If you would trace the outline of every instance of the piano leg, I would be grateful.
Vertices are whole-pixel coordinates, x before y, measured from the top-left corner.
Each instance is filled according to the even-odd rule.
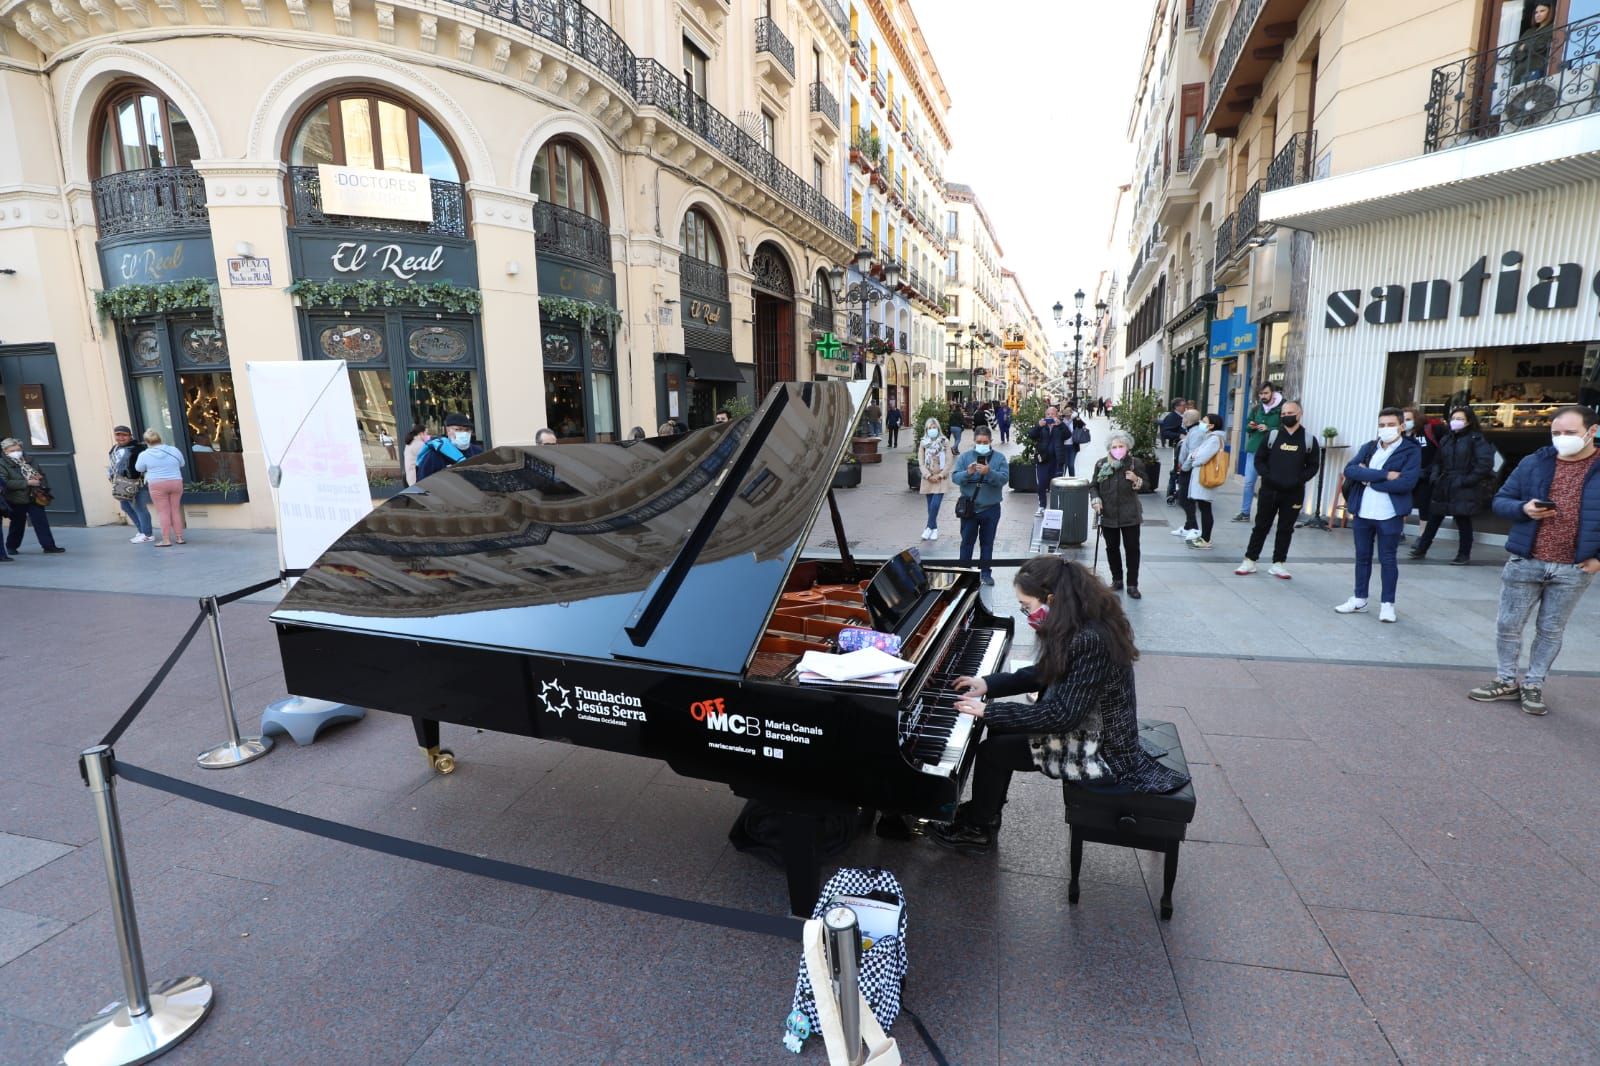
[[[455,770],[456,762],[453,752],[439,747],[439,721],[413,716],[413,724],[416,737],[431,768],[441,774],[449,774]]]
[[[1083,841],[1069,824],[1070,852],[1068,899],[1069,904],[1076,904],[1079,899],[1079,874],[1081,866],[1083,851]]]
[[[822,820],[813,815],[791,812],[786,812],[782,822],[782,846],[792,914],[798,917],[809,918],[817,899],[821,883],[821,852],[820,843]]]

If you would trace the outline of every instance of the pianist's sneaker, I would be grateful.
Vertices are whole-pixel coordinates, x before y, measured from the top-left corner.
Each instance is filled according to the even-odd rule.
[[[957,822],[946,825],[936,825],[931,827],[928,835],[938,845],[947,849],[970,854],[986,854],[992,849],[997,833],[996,829]]]

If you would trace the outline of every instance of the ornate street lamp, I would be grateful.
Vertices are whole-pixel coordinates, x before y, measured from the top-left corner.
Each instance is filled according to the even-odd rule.
[[[869,309],[879,303],[889,303],[894,297],[894,291],[899,281],[901,269],[893,260],[885,264],[882,288],[868,276],[868,265],[874,257],[871,249],[863,243],[852,258],[861,280],[847,286],[847,276],[844,266],[836,265],[829,270],[830,283],[837,300],[844,304],[848,315],[850,307],[859,305],[861,309],[861,344],[858,352],[862,357],[860,361],[865,362],[865,351],[867,340],[867,325]]]
[[[1075,410],[1079,407],[1082,399],[1080,392],[1083,327],[1090,324],[1097,330],[1103,322],[1109,306],[1102,300],[1094,304],[1095,316],[1093,320],[1085,319],[1082,313],[1086,297],[1083,289],[1078,289],[1073,295],[1075,314],[1069,319],[1064,317],[1064,307],[1059,300],[1051,307],[1056,326],[1072,325],[1075,330],[1070,405]]]

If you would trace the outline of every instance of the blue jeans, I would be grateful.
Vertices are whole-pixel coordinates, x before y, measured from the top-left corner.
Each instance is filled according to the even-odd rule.
[[[1244,457],[1243,468],[1244,488],[1240,508],[1240,513],[1248,515],[1251,510],[1254,498],[1257,478],[1254,454],[1247,450]]]
[[[962,427],[952,425],[949,429],[949,435],[952,441],[953,449],[956,454],[960,455],[960,445],[961,437],[964,431]]]
[[[1038,505],[1042,510],[1046,505],[1050,482],[1060,474],[1060,468],[1054,462],[1041,462],[1035,466],[1037,482]]]
[[[944,492],[925,495],[927,507],[927,528],[936,530],[938,517],[944,496]]]
[[[144,536],[152,536],[152,527],[151,518],[148,508],[148,490],[142,486],[137,495],[131,500],[119,500],[120,507],[133,525],[138,533]]]
[[[994,542],[1001,513],[1000,504],[978,510],[972,517],[961,520],[960,564],[964,566],[971,564],[974,542],[980,542],[980,570],[983,575],[989,576]]]
[[[1553,563],[1512,556],[1504,566],[1497,618],[1497,678],[1516,682],[1523,634],[1529,616],[1537,609],[1536,629],[1523,685],[1542,686],[1562,644],[1565,624],[1594,576],[1579,569],[1574,563]]]
[[[1398,580],[1397,548],[1404,523],[1402,515],[1382,520],[1373,520],[1356,516],[1353,522],[1355,550],[1354,597],[1365,601],[1368,597],[1375,541],[1380,565],[1381,603],[1394,604]]]

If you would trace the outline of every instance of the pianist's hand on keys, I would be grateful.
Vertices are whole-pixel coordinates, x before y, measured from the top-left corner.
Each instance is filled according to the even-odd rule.
[[[987,686],[985,680],[980,677],[961,676],[956,679],[954,686],[956,691],[975,697],[984,697],[987,692]]]
[[[981,718],[984,714],[984,704],[981,699],[969,696],[957,699],[953,705],[955,710],[961,713],[969,715],[975,718]]]

